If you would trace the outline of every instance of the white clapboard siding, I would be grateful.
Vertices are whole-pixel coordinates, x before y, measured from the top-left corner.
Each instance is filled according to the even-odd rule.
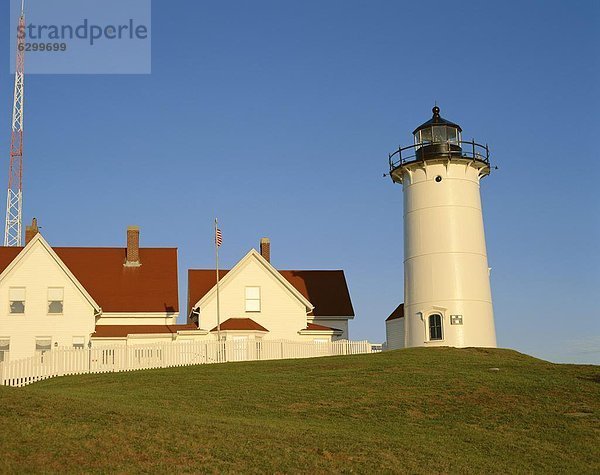
[[[286,359],[372,353],[372,348],[370,342],[343,340],[323,343],[265,340],[234,340],[221,342],[211,341],[200,341],[159,343],[145,346],[124,346],[89,348],[79,348],[61,347],[29,358],[0,362],[0,385],[20,387],[42,380],[58,376],[95,373],[114,372],[226,362]]]
[[[405,318],[399,318],[387,321],[386,322],[386,346],[388,350],[400,349],[405,347],[405,331],[404,326],[405,322]]]

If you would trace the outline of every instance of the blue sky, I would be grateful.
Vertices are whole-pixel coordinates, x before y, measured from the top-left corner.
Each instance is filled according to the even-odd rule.
[[[402,299],[402,188],[381,176],[387,169],[387,153],[410,141],[413,128],[429,118],[435,100],[445,117],[462,125],[464,138],[489,143],[497,170],[482,183],[485,222],[499,345],[555,361],[600,362],[600,322],[596,303],[600,287],[600,204],[596,168],[600,101],[598,39],[600,4],[596,1],[456,2],[330,1],[152,1],[152,75],[32,75],[26,78],[24,220],[37,216],[44,235],[52,245],[123,246],[127,224],[140,224],[143,246],[178,246],[182,305],[187,291],[186,269],[213,267],[212,220],[218,215],[224,235],[222,265],[231,266],[265,235],[272,239],[272,264],[281,269],[345,269],[357,316],[350,329],[352,338],[384,341],[386,317]],[[5,163],[0,178],[7,180],[12,80],[9,69],[9,3],[3,1],[0,11],[0,158]]]

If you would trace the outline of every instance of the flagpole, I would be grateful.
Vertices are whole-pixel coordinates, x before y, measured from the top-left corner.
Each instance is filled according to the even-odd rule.
[[[220,310],[219,287],[219,257],[218,250],[219,246],[217,241],[218,223],[217,218],[215,218],[215,245],[216,267],[216,300],[217,322],[217,331],[219,346],[221,341],[220,334],[221,329],[220,326]]]

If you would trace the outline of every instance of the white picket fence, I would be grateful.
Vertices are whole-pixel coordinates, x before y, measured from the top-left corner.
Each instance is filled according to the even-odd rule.
[[[238,361],[272,360],[316,357],[325,356],[363,354],[373,352],[371,343],[364,341],[352,341],[342,340],[328,343],[296,342],[290,341],[234,340],[221,342],[213,341],[201,341],[173,342],[139,346],[120,346],[89,348],[58,348],[29,358],[0,362],[0,385],[20,387],[42,380],[59,376],[81,374],[115,372]]]

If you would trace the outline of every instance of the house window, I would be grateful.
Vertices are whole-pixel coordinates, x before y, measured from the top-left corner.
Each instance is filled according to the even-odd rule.
[[[442,318],[440,314],[433,314],[429,316],[429,332],[430,340],[443,340],[442,327]]]
[[[64,289],[61,287],[49,287],[48,290],[48,314],[63,314],[63,309]]]
[[[9,352],[10,348],[10,339],[8,338],[0,338],[0,362],[7,361],[8,359]]]
[[[85,347],[85,337],[81,336],[82,337],[73,337],[73,342],[72,344],[73,348],[77,348],[82,349]]]
[[[261,302],[260,287],[245,287],[245,312],[261,312]]]
[[[42,363],[44,362],[44,355],[51,350],[51,344],[52,346],[51,338],[44,337],[42,338],[36,338],[36,345],[35,349],[36,353],[40,358]]]
[[[25,287],[9,287],[9,309],[11,314],[25,314]]]

